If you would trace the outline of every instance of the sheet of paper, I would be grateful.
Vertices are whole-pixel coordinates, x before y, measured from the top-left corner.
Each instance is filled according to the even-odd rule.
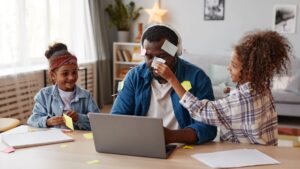
[[[192,87],[191,83],[189,82],[191,81],[183,81],[181,84],[186,91],[189,91]]]
[[[66,126],[71,129],[74,130],[73,122],[72,118],[65,114],[63,114],[63,116],[65,123]]]
[[[211,167],[216,168],[224,168],[241,167],[259,165],[275,164],[279,164],[280,162],[255,149],[238,149],[234,150],[222,151],[210,153],[198,153],[191,156],[201,162],[202,162]]]
[[[161,48],[162,49],[168,53],[172,56],[175,56],[176,53],[178,49],[179,48],[167,40],[165,40],[165,41]]]
[[[2,141],[8,145],[9,146],[15,148],[21,148],[26,147],[43,145],[50,144],[68,142],[73,141],[75,140],[71,137],[65,134],[59,130],[48,130],[46,131],[39,131],[23,133],[10,134],[2,135]]]
[[[153,59],[151,66],[152,67],[156,69],[157,69],[157,64],[159,63],[163,63],[163,64],[167,61],[163,60],[165,59],[159,58],[155,56]]]

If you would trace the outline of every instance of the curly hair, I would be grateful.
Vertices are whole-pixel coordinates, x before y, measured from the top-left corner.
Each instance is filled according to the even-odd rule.
[[[258,31],[250,33],[243,37],[238,44],[234,46],[234,49],[242,63],[241,77],[247,77],[250,82],[251,87],[258,93],[263,93],[270,90],[272,80],[275,74],[282,75],[287,74],[290,62],[290,56],[292,53],[292,47],[287,39],[276,32],[266,30],[268,31]]]

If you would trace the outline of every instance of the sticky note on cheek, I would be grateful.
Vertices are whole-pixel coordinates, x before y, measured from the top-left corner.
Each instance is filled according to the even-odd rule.
[[[69,129],[74,130],[74,128],[72,118],[65,114],[63,114],[63,119],[64,117],[65,124]]]
[[[165,40],[165,41],[161,48],[163,50],[172,56],[175,56],[176,53],[178,49],[179,48],[167,40]]]
[[[183,88],[187,91],[189,91],[192,87],[191,83],[189,82],[191,81],[183,81],[181,84]]]

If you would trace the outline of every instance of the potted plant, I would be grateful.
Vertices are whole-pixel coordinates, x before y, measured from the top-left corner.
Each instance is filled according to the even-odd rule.
[[[134,21],[139,17],[140,13],[140,11],[144,8],[140,7],[136,9],[135,3],[131,1],[129,4],[125,5],[122,0],[115,0],[115,4],[109,4],[105,10],[108,14],[110,19],[110,26],[114,26],[117,28],[118,32],[118,37],[119,41],[128,41],[128,36],[130,27],[133,21]],[[121,39],[124,38],[126,39]],[[127,39],[126,37],[127,35]]]

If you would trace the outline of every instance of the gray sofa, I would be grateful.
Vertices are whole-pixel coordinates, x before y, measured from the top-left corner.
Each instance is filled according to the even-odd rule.
[[[290,77],[293,77],[297,71],[300,72],[300,58],[296,58],[295,60],[292,60],[291,73],[290,75],[285,77],[279,78],[274,78],[273,82],[272,93],[275,101],[276,109],[278,115],[283,116],[295,116],[300,117],[300,93],[291,92],[286,90],[286,88],[289,82]],[[227,78],[217,77],[221,74],[227,73],[226,67],[230,60],[230,56],[207,56],[185,53],[180,57],[190,62],[203,69],[208,75],[212,79],[214,94],[216,99],[224,97],[223,90],[224,86],[229,86],[234,87],[234,84],[230,83],[229,76]],[[221,80],[225,81],[220,83],[220,79]],[[300,85],[300,78],[299,83]]]

